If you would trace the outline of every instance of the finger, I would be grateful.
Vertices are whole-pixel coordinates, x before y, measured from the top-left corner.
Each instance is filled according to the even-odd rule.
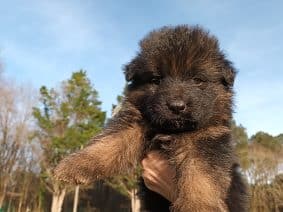
[[[146,158],[150,159],[154,159],[158,157],[159,157],[160,154],[159,151],[154,150],[149,152],[148,152],[146,156]]]
[[[147,160],[149,159],[145,158],[141,161],[142,168],[145,169],[147,167],[148,161]]]
[[[155,183],[157,182],[157,177],[156,173],[152,170],[151,169],[147,169],[142,172],[142,176],[143,178],[149,180],[147,181],[151,181]]]
[[[159,156],[160,154],[156,151],[151,151],[153,152],[149,152],[146,156],[141,162],[141,163],[143,167],[143,168],[148,167],[149,167],[155,163],[160,158]]]

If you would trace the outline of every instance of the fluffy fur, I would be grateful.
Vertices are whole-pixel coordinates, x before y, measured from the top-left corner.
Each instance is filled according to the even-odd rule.
[[[220,49],[216,38],[199,27],[189,27],[184,25],[175,27],[164,27],[148,34],[140,43],[140,50],[132,61],[125,68],[125,75],[128,83],[122,108],[110,121],[101,134],[95,137],[86,148],[63,159],[55,170],[55,176],[60,180],[72,183],[89,183],[97,179],[101,179],[130,171],[139,163],[147,152],[153,149],[157,149],[167,156],[169,161],[176,170],[177,199],[171,204],[156,193],[145,190],[140,193],[144,200],[143,211],[160,211],[160,204],[169,210],[169,203],[172,211],[184,212],[191,211],[233,211],[238,212],[247,210],[247,194],[245,185],[238,170],[238,165],[235,157],[231,140],[230,124],[232,115],[232,90],[235,74],[235,70]]]

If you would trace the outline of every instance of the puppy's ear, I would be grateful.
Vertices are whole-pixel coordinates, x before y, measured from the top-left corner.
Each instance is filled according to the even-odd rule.
[[[131,63],[126,65],[125,64],[124,69],[125,77],[127,82],[129,82],[133,80],[134,78],[135,72],[132,67],[132,64]]]
[[[138,77],[136,75],[144,70],[145,66],[144,62],[143,61],[141,56],[139,55],[133,59],[130,63],[124,66],[124,71],[127,83],[128,82],[133,81],[133,80]]]
[[[229,61],[225,61],[225,68],[223,68],[222,73],[222,77],[221,81],[223,85],[227,88],[232,88],[234,83],[235,75],[236,77],[236,72],[231,62]]]

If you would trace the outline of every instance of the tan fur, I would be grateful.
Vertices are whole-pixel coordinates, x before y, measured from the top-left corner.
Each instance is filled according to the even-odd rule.
[[[216,185],[210,174],[207,174],[206,167],[204,167],[203,161],[195,159],[190,161],[187,168],[184,167],[183,174],[186,174],[186,177],[181,177],[182,181],[179,182],[179,190],[178,199],[174,203],[173,207],[173,211],[198,211],[202,212],[207,211],[207,212],[216,211],[227,211],[228,209],[225,203],[221,197],[221,193],[219,187],[218,189]]]
[[[207,161],[200,153],[199,142],[204,141],[208,139],[213,140],[216,142],[225,136],[229,135],[230,131],[227,127],[211,127],[192,133],[179,135],[173,145],[178,146],[178,150],[171,157],[171,163],[180,165],[177,173],[180,180],[177,181],[178,188],[177,193],[178,198],[174,203],[172,207],[173,211],[214,211],[228,211],[227,205],[224,201],[228,194],[228,189],[231,182],[228,169],[229,168],[227,163],[227,170],[223,170],[223,167],[219,168],[212,168]],[[190,141],[190,145],[186,144]],[[221,181],[217,180],[221,177]]]
[[[246,186],[238,170],[238,164],[231,141],[230,123],[232,116],[232,90],[235,74],[232,64],[219,49],[217,39],[198,27],[176,26],[178,27],[165,27],[157,31],[153,31],[140,43],[141,49],[137,55],[125,68],[126,79],[129,83],[125,91],[125,99],[120,111],[110,121],[100,135],[96,136],[86,148],[63,159],[54,171],[56,177],[60,180],[72,183],[89,183],[97,179],[101,179],[130,171],[139,163],[147,152],[156,149],[163,153],[176,171],[175,181],[177,188],[175,195],[177,199],[171,204],[171,210],[177,212],[220,212],[224,211],[239,212],[247,210],[247,191]],[[143,205],[144,211],[160,211],[160,207],[168,203],[156,194],[148,191]],[[176,112],[170,106],[176,99],[185,102],[182,110]]]
[[[102,133],[95,137],[87,147],[82,150],[72,154],[62,160],[55,170],[55,177],[62,181],[77,184],[88,184],[95,180],[102,179],[119,174],[126,173],[136,166],[142,156],[143,143],[144,139],[144,133],[142,127],[136,123],[129,123],[125,120],[124,130],[115,131],[111,125],[102,132]],[[139,117],[139,113],[136,113],[137,117]],[[136,117],[132,117],[133,121]]]

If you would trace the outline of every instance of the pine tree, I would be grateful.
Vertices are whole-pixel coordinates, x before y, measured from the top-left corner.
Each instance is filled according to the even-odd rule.
[[[91,83],[87,76],[85,71],[81,70],[73,73],[70,79],[61,83],[61,87],[58,89],[49,89],[43,85],[40,89],[40,106],[33,108],[33,115],[36,121],[38,127],[34,137],[37,138],[42,148],[41,175],[45,185],[52,194],[53,195],[51,212],[57,212],[61,211],[62,206],[65,194],[66,194],[66,187],[62,185],[52,177],[52,170],[64,156],[80,148],[84,145],[96,134],[101,130],[105,120],[105,112],[102,112],[100,108],[101,103],[98,99],[98,92],[93,88]]]

